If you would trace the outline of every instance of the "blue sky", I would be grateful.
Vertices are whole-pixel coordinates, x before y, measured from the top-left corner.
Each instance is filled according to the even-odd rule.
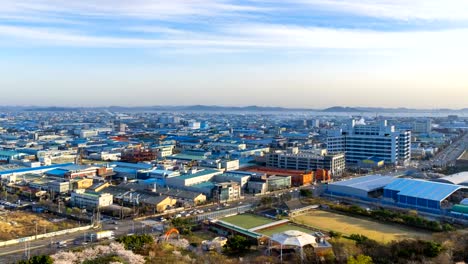
[[[264,0],[241,1],[221,0],[179,0],[163,1],[141,0],[86,0],[74,1],[52,0],[1,0],[0,5],[0,88],[2,105],[62,105],[85,106],[110,105],[169,105],[206,104],[229,105],[262,105],[319,108],[337,105],[356,106],[414,107],[418,108],[439,107],[459,108],[468,106],[468,14],[468,0],[359,0],[286,0],[282,1]]]

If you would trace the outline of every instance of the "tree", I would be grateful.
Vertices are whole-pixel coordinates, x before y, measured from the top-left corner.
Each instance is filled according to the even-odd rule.
[[[301,189],[300,191],[300,195],[306,197],[311,197],[313,194],[311,190],[307,189]]]
[[[373,264],[373,261],[371,257],[370,256],[359,254],[361,255],[359,255],[355,257],[351,256],[347,261],[347,264]]]
[[[153,237],[149,235],[143,234],[145,235],[134,235],[121,237],[116,240],[117,242],[122,243],[127,250],[138,251],[142,250],[144,246],[153,243],[154,241]]]
[[[260,201],[261,204],[267,206],[271,206],[271,205],[273,201],[272,197],[268,196],[264,196],[266,197],[262,197]]]
[[[18,264],[53,264],[53,258],[47,255],[38,255],[40,256],[35,256],[31,258],[28,260],[23,260],[18,262]]]
[[[179,217],[172,219],[172,225],[177,229],[178,229],[181,234],[191,234],[192,228],[195,225],[188,220],[188,219],[180,217]]]
[[[329,231],[329,236],[332,238],[338,238],[338,239],[342,237],[342,233],[334,231]]]
[[[370,239],[369,238],[363,235],[357,234],[351,234],[349,237],[349,239],[356,241],[356,244],[361,244],[366,241]]]
[[[224,247],[227,252],[231,254],[235,254],[247,251],[250,247],[252,245],[251,241],[244,237],[239,235],[229,236],[227,243]]]

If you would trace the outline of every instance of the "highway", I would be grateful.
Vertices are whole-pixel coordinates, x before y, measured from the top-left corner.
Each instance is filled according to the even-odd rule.
[[[458,158],[468,147],[468,133],[465,134],[453,142],[447,147],[441,151],[437,153],[434,157],[429,160],[419,162],[418,168],[422,170],[428,170],[434,167],[440,167],[453,166]]]

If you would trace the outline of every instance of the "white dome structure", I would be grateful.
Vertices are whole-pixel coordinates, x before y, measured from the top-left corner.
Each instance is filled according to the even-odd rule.
[[[282,262],[283,251],[283,247],[290,246],[300,248],[301,258],[303,260],[303,246],[310,245],[314,247],[317,246],[317,238],[314,236],[300,231],[294,230],[290,230],[284,232],[272,235],[270,239],[270,247],[272,242],[276,242],[276,243],[280,244],[280,257]]]

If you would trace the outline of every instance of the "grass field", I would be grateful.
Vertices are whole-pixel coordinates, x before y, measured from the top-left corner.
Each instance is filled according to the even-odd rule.
[[[298,216],[293,219],[295,222],[313,227],[321,230],[328,231],[332,230],[333,231],[339,232],[345,235],[356,234],[361,234],[377,241],[386,243],[395,240],[399,240],[407,238],[414,238],[429,239],[433,236],[431,233],[399,225],[386,224],[364,219],[318,210],[314,210],[304,215]]]
[[[274,220],[263,217],[250,214],[239,214],[241,215],[237,215],[224,218],[220,219],[221,220],[228,223],[235,225],[242,228],[249,229],[274,222],[277,220]]]
[[[304,232],[309,234],[313,232],[313,231],[308,229],[297,226],[290,224],[285,224],[275,227],[261,230],[255,231],[258,233],[268,236],[270,236],[274,234],[279,233],[290,230],[295,230]]]

